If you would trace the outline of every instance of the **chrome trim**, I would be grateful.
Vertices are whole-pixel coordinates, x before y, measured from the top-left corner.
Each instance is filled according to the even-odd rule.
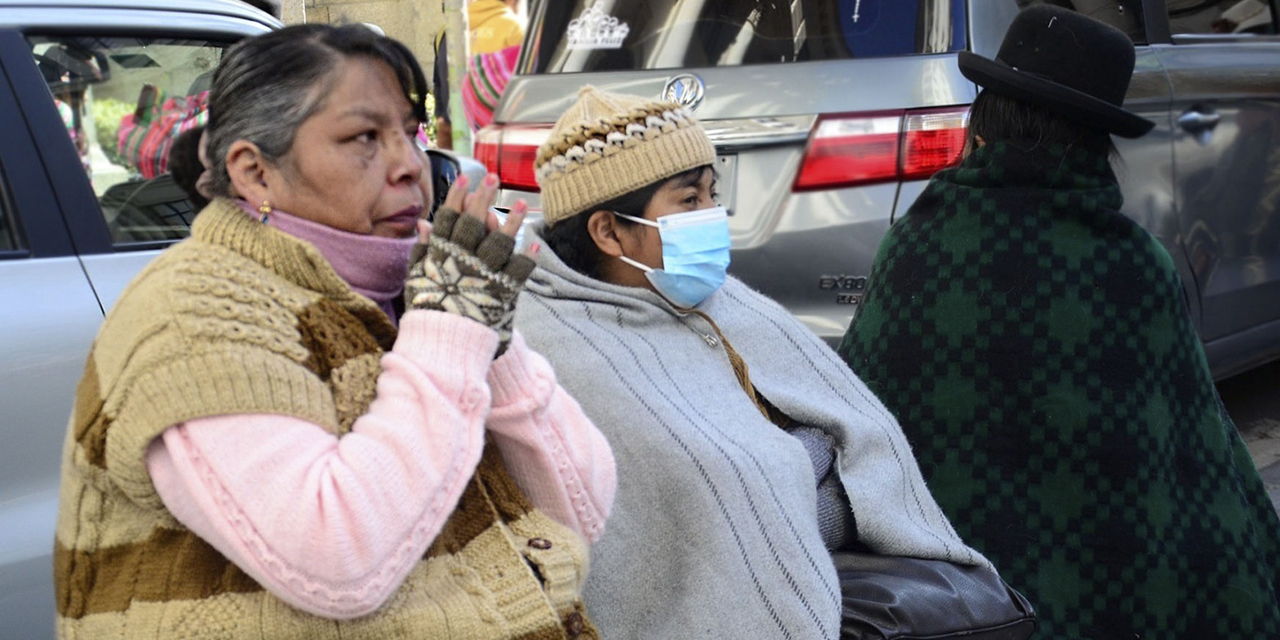
[[[817,119],[816,115],[707,120],[700,122],[711,139],[720,151],[745,149],[802,142],[807,140]]]
[[[699,77],[693,74],[686,73],[675,76],[667,81],[662,91],[661,98],[666,101],[673,102],[691,111],[695,111],[705,98],[705,84]]]

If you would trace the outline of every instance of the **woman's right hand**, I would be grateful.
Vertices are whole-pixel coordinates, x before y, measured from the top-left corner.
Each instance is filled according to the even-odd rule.
[[[420,223],[420,244],[415,249],[405,288],[406,308],[439,310],[457,314],[485,324],[498,332],[500,339],[498,354],[503,353],[509,342],[516,298],[535,265],[530,254],[514,254],[515,235],[524,219],[528,206],[522,201],[516,203],[506,221],[499,228],[497,218],[487,211],[498,190],[498,179],[490,173],[474,193],[467,193],[467,177],[461,174],[451,187],[428,232],[426,222]]]

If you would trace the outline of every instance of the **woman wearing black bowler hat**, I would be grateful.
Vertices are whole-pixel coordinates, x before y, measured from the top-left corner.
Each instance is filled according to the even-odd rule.
[[[995,563],[1004,578],[1035,604],[1044,638],[1279,638],[1280,525],[1249,455],[1216,393],[1172,260],[1155,238],[1119,212],[1123,200],[1109,160],[1116,153],[1110,136],[1142,137],[1154,124],[1121,108],[1134,65],[1134,48],[1121,31],[1060,7],[1036,5],[1017,15],[995,60],[961,52],[960,70],[983,89],[972,106],[967,152],[959,167],[938,173],[905,216],[894,224],[879,248],[864,300],[839,349],[845,360],[894,413],[906,433],[932,492],[963,538]]]

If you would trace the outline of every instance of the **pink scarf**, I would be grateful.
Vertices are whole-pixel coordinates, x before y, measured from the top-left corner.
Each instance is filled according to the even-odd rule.
[[[359,234],[341,230],[295,216],[276,209],[267,216],[267,224],[295,238],[312,244],[330,264],[338,275],[356,292],[369,298],[379,305],[393,322],[397,321],[392,301],[401,295],[408,270],[410,253],[417,239],[413,237],[398,239]],[[242,199],[238,204],[250,215],[258,220],[263,215]]]

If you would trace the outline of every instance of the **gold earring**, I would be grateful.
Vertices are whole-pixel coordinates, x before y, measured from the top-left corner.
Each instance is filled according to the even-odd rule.
[[[258,211],[262,214],[261,222],[266,223],[269,215],[273,210],[269,200],[264,200],[262,204],[258,207]]]

